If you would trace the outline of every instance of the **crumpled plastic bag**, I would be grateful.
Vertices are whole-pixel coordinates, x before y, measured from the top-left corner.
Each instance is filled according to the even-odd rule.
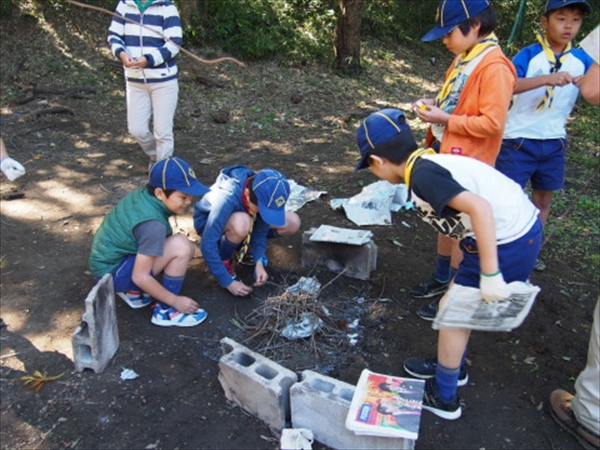
[[[280,450],[312,450],[312,445],[314,438],[313,433],[311,430],[303,428],[292,429],[283,429],[280,440]]]
[[[303,312],[300,317],[300,320],[295,321],[291,320],[286,326],[280,334],[288,340],[294,340],[308,337],[315,333],[321,326],[323,322],[316,314],[309,312]]]
[[[302,294],[311,295],[317,295],[321,288],[321,284],[316,277],[301,277],[297,283],[287,288],[285,291],[293,295],[298,295]]]

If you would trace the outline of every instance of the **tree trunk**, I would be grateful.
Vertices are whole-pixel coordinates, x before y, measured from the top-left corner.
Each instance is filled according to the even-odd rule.
[[[363,5],[363,0],[340,0],[340,11],[335,32],[335,47],[336,71],[344,75],[355,76],[359,74],[361,70],[360,55],[361,44],[360,39],[360,33]]]

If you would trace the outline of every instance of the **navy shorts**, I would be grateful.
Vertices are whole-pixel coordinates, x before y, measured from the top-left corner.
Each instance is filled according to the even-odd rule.
[[[543,227],[539,217],[530,230],[522,237],[512,242],[498,246],[498,256],[500,269],[506,282],[521,281],[525,282],[529,277],[539,253],[541,247]],[[463,239],[460,243],[460,247],[463,253],[463,259],[454,280],[455,284],[471,287],[479,288],[481,270],[477,242],[473,237]]]
[[[142,290],[132,281],[133,268],[136,260],[136,255],[131,255],[123,257],[123,258],[117,267],[112,273],[114,289],[115,292],[140,291]]]
[[[495,168],[516,182],[524,188],[529,180],[531,180],[531,187],[536,190],[551,191],[561,190],[564,186],[565,174],[565,156],[567,148],[567,140],[563,138],[542,140],[520,138],[518,139],[504,139],[495,164]]]

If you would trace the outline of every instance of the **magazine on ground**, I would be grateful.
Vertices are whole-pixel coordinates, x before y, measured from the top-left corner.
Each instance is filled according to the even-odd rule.
[[[510,331],[520,326],[532,307],[540,288],[532,284],[521,282],[512,282],[507,284],[512,294],[505,300],[487,302],[482,299],[479,288],[454,285],[448,290],[444,305],[440,308],[432,324],[432,329],[449,328],[462,328],[485,331]]]
[[[380,374],[364,369],[361,374],[355,390],[345,424],[347,429],[351,430],[358,435],[369,435],[385,437],[407,438],[415,441],[418,437],[425,381]]]

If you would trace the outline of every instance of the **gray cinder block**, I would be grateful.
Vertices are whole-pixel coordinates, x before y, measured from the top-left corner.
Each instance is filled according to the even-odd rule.
[[[301,381],[293,385],[290,391],[291,412],[293,428],[306,428],[312,431],[316,440],[329,447],[336,449],[413,449],[415,441],[408,439],[358,435],[344,426],[354,392],[355,386],[320,374],[315,372],[306,370],[302,372],[302,377]]]
[[[342,273],[346,276],[363,280],[367,280],[370,276],[370,272],[376,269],[377,257],[377,245],[372,241],[361,246],[355,245],[324,242],[314,242],[309,239],[316,230],[316,228],[312,228],[304,232],[302,244],[302,267],[309,269],[317,268],[330,271],[336,273]]]
[[[225,392],[227,399],[237,404],[250,413],[254,415],[274,429],[279,430],[283,429],[290,420],[289,389],[297,380],[297,375],[293,372],[252,351],[229,338],[225,338],[221,340],[223,354],[219,362],[219,380]]]
[[[119,341],[112,276],[108,273],[93,287],[85,300],[85,309],[81,323],[72,335],[72,341],[75,369],[80,372],[87,368],[99,373],[104,370],[115,353],[119,345]]]

